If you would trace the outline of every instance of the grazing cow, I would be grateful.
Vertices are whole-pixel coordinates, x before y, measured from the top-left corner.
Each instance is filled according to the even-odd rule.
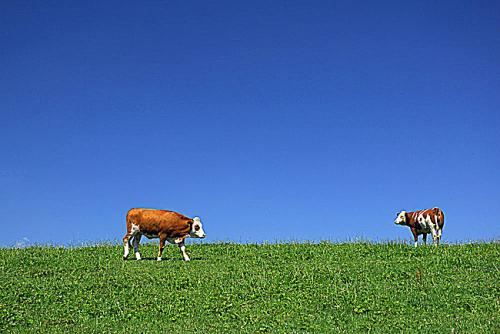
[[[418,245],[418,235],[422,234],[424,243],[426,244],[427,233],[432,233],[433,241],[436,246],[439,244],[444,223],[444,214],[442,210],[436,207],[432,209],[421,210],[410,212],[403,211],[399,212],[394,222],[397,225],[409,226],[414,237],[415,247]]]
[[[199,217],[189,218],[179,213],[171,211],[139,208],[134,208],[128,211],[126,218],[127,233],[123,239],[124,251],[123,257],[125,261],[129,255],[130,239],[133,238],[133,244],[135,255],[137,260],[142,259],[138,248],[142,234],[148,238],[160,238],[159,249],[157,260],[161,261],[162,254],[166,241],[173,244],[177,244],[185,261],[189,261],[190,259],[186,252],[184,242],[185,238],[189,237],[198,238],[205,238],[206,235],[203,229],[201,221]]]

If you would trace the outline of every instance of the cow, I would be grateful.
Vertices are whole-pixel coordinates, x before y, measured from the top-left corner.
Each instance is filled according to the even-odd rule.
[[[159,238],[159,249],[157,261],[161,261],[166,240],[170,243],[178,245],[184,261],[191,261],[187,253],[186,253],[184,241],[187,237],[200,238],[205,238],[206,236],[199,217],[189,218],[179,213],[173,211],[139,208],[133,208],[128,211],[126,218],[126,222],[127,232],[123,239],[124,251],[123,258],[125,261],[128,257],[130,244],[132,237],[132,241],[136,259],[141,261],[141,256],[139,252],[139,245],[142,234],[149,239],[154,238]]]
[[[409,226],[414,237],[415,247],[418,245],[418,235],[423,235],[423,241],[426,245],[427,234],[431,232],[435,246],[439,245],[444,224],[444,214],[442,210],[436,207],[435,208],[410,212],[402,211],[398,213],[394,223],[398,225]]]

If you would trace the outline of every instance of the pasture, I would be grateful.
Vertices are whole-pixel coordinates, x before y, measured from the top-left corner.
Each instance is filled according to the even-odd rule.
[[[122,260],[122,247],[118,245],[101,245],[77,248],[32,247],[21,249],[0,249],[0,333],[136,333],[140,332],[159,333],[338,333],[349,332],[400,333],[500,333],[500,243],[488,243],[415,247],[398,243],[375,244],[367,243],[344,243],[228,244],[193,244],[188,241],[187,248],[193,261],[183,262],[176,246],[165,247],[163,262],[154,261],[157,250],[156,243],[141,246],[144,261]]]

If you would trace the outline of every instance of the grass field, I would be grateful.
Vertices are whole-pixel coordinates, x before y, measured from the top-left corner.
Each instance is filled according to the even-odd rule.
[[[141,250],[144,261],[122,261],[122,246],[110,245],[76,248],[35,247],[20,249],[0,249],[0,332],[85,333],[161,333],[325,333],[354,332],[403,333],[500,333],[500,243],[492,243],[414,247],[398,244],[345,243],[291,244],[258,245],[222,244],[187,244],[192,262],[183,262],[176,246],[166,247],[163,262],[155,262],[156,244],[144,245]]]

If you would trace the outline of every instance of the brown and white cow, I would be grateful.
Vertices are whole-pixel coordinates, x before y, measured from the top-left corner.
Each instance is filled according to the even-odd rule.
[[[136,259],[140,261],[139,245],[142,234],[150,239],[155,237],[160,239],[157,261],[161,261],[162,254],[166,241],[173,244],[177,244],[185,261],[189,261],[190,259],[185,250],[184,240],[189,237],[198,238],[205,238],[206,235],[203,229],[201,221],[199,217],[189,218],[179,213],[173,211],[138,208],[133,208],[128,211],[126,218],[127,233],[123,239],[124,251],[124,261],[128,257],[131,237],[133,245]]]
[[[399,212],[394,222],[397,225],[409,226],[414,237],[415,247],[418,245],[418,235],[422,234],[424,243],[426,243],[427,233],[431,233],[433,238],[434,244],[438,245],[440,241],[443,227],[444,225],[444,214],[442,210],[436,207],[431,209],[421,210],[410,212],[403,211]]]

